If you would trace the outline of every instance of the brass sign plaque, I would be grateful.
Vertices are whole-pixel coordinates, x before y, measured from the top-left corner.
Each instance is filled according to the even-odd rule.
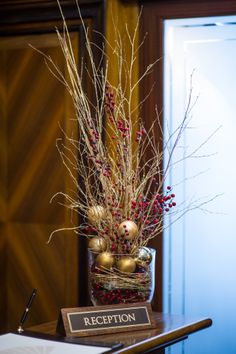
[[[85,307],[65,309],[61,309],[61,317],[58,323],[57,331],[68,336],[75,336],[79,337],[100,334],[135,330],[142,329],[153,328],[155,325],[150,304],[143,303],[136,303],[136,304],[100,306],[98,307]],[[63,325],[59,323],[63,321]]]

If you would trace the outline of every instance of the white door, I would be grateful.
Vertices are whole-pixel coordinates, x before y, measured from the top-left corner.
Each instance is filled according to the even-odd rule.
[[[202,18],[165,21],[165,115],[164,119],[168,129],[173,130],[183,116],[189,89],[191,75],[194,69],[193,80],[194,97],[200,95],[192,111],[193,118],[176,152],[176,160],[193,151],[209,138],[214,130],[221,126],[217,133],[196,152],[195,157],[187,158],[182,164],[178,164],[171,170],[169,182],[173,187],[177,202],[185,208],[194,209],[164,232],[164,312],[213,318],[213,327],[193,335],[184,343],[176,345],[169,349],[170,353],[213,354],[236,354],[236,198],[235,186],[236,180],[236,17]],[[197,206],[212,199],[210,203],[202,206],[201,211]],[[214,199],[215,195],[223,194]],[[171,221],[166,217],[166,223]]]

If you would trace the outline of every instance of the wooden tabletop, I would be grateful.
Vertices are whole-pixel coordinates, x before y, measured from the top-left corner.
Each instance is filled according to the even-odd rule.
[[[113,344],[117,342],[123,344],[122,348],[114,350],[113,353],[144,353],[151,349],[160,349],[185,339],[191,334],[195,332],[211,326],[212,320],[208,318],[190,318],[183,316],[175,316],[154,312],[154,316],[157,324],[155,329],[141,330],[130,332],[92,336],[77,339],[80,343],[84,343],[88,342],[102,345],[107,344]],[[56,339],[62,338],[56,334],[56,327],[57,321],[52,322],[46,323],[32,327],[29,330],[38,334],[44,334],[51,335]]]

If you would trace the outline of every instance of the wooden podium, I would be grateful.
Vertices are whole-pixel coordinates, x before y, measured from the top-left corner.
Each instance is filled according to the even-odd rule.
[[[150,351],[161,354],[165,353],[165,348],[180,341],[187,339],[189,335],[211,326],[212,320],[208,318],[190,318],[183,316],[178,316],[168,315],[156,312],[154,314],[157,324],[156,328],[145,330],[139,330],[131,332],[91,336],[84,338],[79,338],[80,344],[88,342],[91,344],[101,345],[108,344],[121,343],[122,347],[118,349],[114,349],[111,353],[122,353],[126,354],[137,353],[149,353]],[[46,323],[29,328],[28,331],[36,333],[36,335],[44,334],[53,336],[52,338],[60,340],[60,336],[56,332],[57,321]]]

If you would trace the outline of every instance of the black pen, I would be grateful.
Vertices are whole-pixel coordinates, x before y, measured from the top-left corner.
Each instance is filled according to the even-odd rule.
[[[34,289],[29,299],[25,309],[22,315],[19,326],[17,330],[20,333],[24,331],[23,326],[24,323],[27,317],[29,311],[32,305],[32,304],[37,292],[37,289]]]

